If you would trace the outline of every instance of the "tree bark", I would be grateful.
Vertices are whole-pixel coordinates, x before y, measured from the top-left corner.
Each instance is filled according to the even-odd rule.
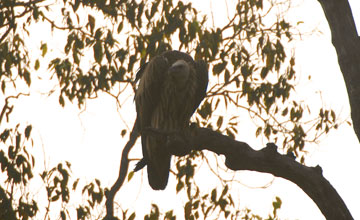
[[[349,3],[345,0],[318,0],[322,7],[331,30],[332,41],[337,53],[339,65],[343,75],[346,86],[349,99],[354,130],[359,140],[360,140],[360,40],[356,30],[356,28]]]

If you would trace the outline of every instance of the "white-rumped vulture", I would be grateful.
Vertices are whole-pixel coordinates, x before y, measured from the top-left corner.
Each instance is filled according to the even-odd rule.
[[[142,133],[141,131],[146,128],[153,128],[168,131],[178,131],[187,128],[191,117],[205,96],[208,82],[208,73],[207,64],[203,60],[194,61],[191,56],[185,53],[177,51],[167,51],[153,58],[138,71],[136,78],[140,81],[135,96],[138,124],[138,128],[141,135],[143,158],[141,167],[147,165],[148,178],[150,186],[156,190],[160,190],[165,189],[168,181],[171,157],[165,139]]]

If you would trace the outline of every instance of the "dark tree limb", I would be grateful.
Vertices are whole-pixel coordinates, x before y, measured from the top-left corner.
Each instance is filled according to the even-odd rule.
[[[320,166],[312,167],[308,167],[297,162],[292,154],[282,155],[277,152],[277,146],[270,142],[266,147],[258,151],[252,149],[247,143],[233,140],[229,137],[207,128],[193,128],[184,139],[184,133],[167,132],[154,129],[146,129],[155,135],[162,133],[167,136],[167,140],[178,140],[183,138],[183,143],[186,143],[189,148],[184,151],[195,150],[208,150],[217,154],[221,154],[226,157],[225,164],[230,170],[248,170],[273,174],[274,176],[286,179],[296,184],[314,201],[327,220],[351,220],[353,219],[345,204],[337,192],[325,178],[322,174],[322,170]],[[176,148],[173,152],[180,152]],[[169,146],[178,146],[176,145],[169,144]]]
[[[261,150],[257,151],[252,149],[249,145],[244,142],[239,142],[221,134],[206,128],[197,128],[192,131],[190,142],[194,149],[199,150],[208,150],[216,153],[225,155],[226,158],[225,163],[228,168],[234,170],[248,170],[269,173],[288,180],[296,184],[314,201],[327,220],[349,220],[353,219],[345,204],[337,192],[325,178],[322,174],[322,170],[320,166],[314,167],[308,167],[299,163],[290,155],[282,155],[278,153],[276,145],[271,143]]]
[[[192,150],[207,150],[226,156],[225,165],[232,170],[248,170],[273,174],[274,176],[286,179],[296,184],[314,201],[327,220],[352,220],[352,217],[344,202],[336,191],[324,177],[320,166],[312,167],[308,167],[297,162],[292,154],[282,155],[277,152],[277,146],[272,143],[267,144],[266,147],[258,151],[252,149],[247,143],[234,140],[227,136],[207,128],[199,128],[192,126],[186,131],[177,132],[171,131],[166,131],[150,128],[143,130],[149,135],[166,138],[168,143],[168,148],[172,147],[171,153],[178,156],[183,156],[187,154]],[[107,200],[106,205],[107,212],[106,219],[114,219],[113,212],[113,201],[115,194],[120,188],[126,176],[128,168],[128,161],[127,156],[129,151],[135,143],[136,139],[139,135],[134,126],[133,131],[130,136],[130,139],[123,151],[120,171],[118,179],[110,191],[106,193]]]
[[[349,99],[354,130],[360,142],[360,40],[356,30],[355,24],[349,3],[345,0],[318,0],[322,7],[331,30],[332,41],[337,53],[339,65],[343,75],[346,86]]]
[[[109,191],[105,191],[106,200],[105,204],[106,208],[106,215],[103,220],[108,220],[117,219],[114,215],[114,198],[116,194],[119,190],[123,184],[128,172],[128,168],[129,162],[128,155],[135,143],[140,134],[139,133],[137,127],[137,120],[136,120],[133,127],[132,131],[131,131],[129,140],[125,146],[122,152],[122,155],[120,165],[119,175],[116,181]]]

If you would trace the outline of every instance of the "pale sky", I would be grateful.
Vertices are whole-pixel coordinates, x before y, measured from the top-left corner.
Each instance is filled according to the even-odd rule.
[[[65,108],[59,108],[57,93],[49,97],[43,95],[38,91],[46,91],[54,86],[55,82],[49,82],[44,85],[41,81],[33,80],[31,91],[31,97],[22,98],[15,107],[12,119],[33,124],[34,151],[38,155],[36,161],[38,170],[43,169],[42,157],[45,153],[46,165],[48,169],[59,162],[67,160],[72,163],[73,177],[81,177],[89,181],[95,178],[101,179],[102,186],[110,187],[117,177],[121,152],[128,136],[122,139],[119,132],[127,126],[131,128],[136,113],[131,105],[117,112],[116,105],[113,99],[106,95],[100,95],[98,99],[87,101],[86,110],[80,113],[76,105],[67,103]],[[322,105],[333,108],[344,119],[349,119],[349,110],[346,91],[338,65],[335,51],[331,44],[328,26],[319,3],[314,0],[303,0],[291,13],[291,19],[304,21],[302,29],[309,31],[316,28],[320,31],[310,36],[305,36],[302,41],[296,43],[296,63],[297,73],[301,74],[299,81],[299,86],[296,90],[296,96],[301,100],[305,100],[313,106]],[[324,175],[336,189],[345,202],[355,219],[360,219],[359,201],[360,195],[359,178],[360,162],[357,157],[360,153],[360,146],[351,127],[344,123],[338,130],[333,131],[318,144],[310,147],[311,152],[308,158],[308,165],[320,165],[323,169]],[[237,174],[243,184],[233,184],[233,196],[239,196],[239,205],[241,209],[247,207],[264,217],[272,211],[271,203],[277,195],[284,201],[280,213],[281,219],[324,219],[315,204],[294,184],[276,177],[272,186],[266,189],[254,189],[244,186],[260,187],[274,179],[271,175],[242,171]],[[144,213],[149,213],[152,202],[158,203],[163,212],[177,207],[181,207],[178,213],[180,220],[183,213],[182,207],[184,199],[176,194],[174,188],[175,177],[170,178],[168,188],[164,191],[154,191],[149,188],[145,171],[136,174],[129,184],[125,184],[117,195],[116,200],[124,209],[129,208],[140,212],[136,217],[141,218]],[[252,147],[260,147],[265,145],[263,140],[256,139],[253,131],[249,132],[246,123],[239,126],[239,140],[248,142]],[[210,189],[216,186],[216,178],[204,171],[195,174],[196,180]],[[359,31],[360,19],[360,4],[358,0],[350,0],[354,14]],[[220,16],[225,6],[212,0],[212,8],[216,9],[214,16]],[[206,5],[197,1],[193,6],[207,12],[210,8],[210,4]],[[142,154],[138,144],[132,155],[139,158]],[[47,36],[51,38],[45,41],[56,44],[56,36]],[[32,33],[35,39],[41,38],[43,33]],[[216,18],[217,23],[222,21]],[[311,80],[307,79],[311,74]],[[37,75],[42,76],[41,72]]]

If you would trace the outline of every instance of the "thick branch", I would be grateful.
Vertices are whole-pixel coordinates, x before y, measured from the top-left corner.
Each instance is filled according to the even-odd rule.
[[[269,173],[288,180],[299,186],[316,204],[327,220],[351,220],[353,219],[345,204],[334,188],[331,185],[322,175],[322,170],[320,166],[312,167],[305,166],[297,162],[292,154],[286,155],[282,155],[277,152],[277,145],[270,143],[261,150],[257,151],[252,149],[249,145],[244,142],[236,141],[226,136],[207,128],[198,128],[191,125],[191,128],[181,132],[167,131],[151,128],[143,130],[150,135],[161,136],[167,138],[168,146],[171,153],[178,156],[183,156],[193,150],[208,150],[226,157],[225,164],[229,169],[236,170],[248,170]],[[107,199],[106,204],[107,214],[104,219],[116,219],[113,215],[113,201],[116,193],[122,185],[126,176],[129,162],[127,156],[139,135],[135,124],[130,139],[123,150],[119,175],[118,179],[111,189],[106,194]]]
[[[247,143],[236,141],[226,136],[206,128],[194,128],[191,133],[190,142],[191,148],[198,150],[208,150],[216,153],[225,155],[226,159],[225,163],[228,168],[234,170],[248,170],[269,173],[288,180],[296,184],[315,202],[327,220],[339,220],[337,219],[348,220],[353,219],[345,204],[334,188],[331,185],[322,175],[322,170],[319,166],[315,167],[308,167],[296,162],[292,156],[288,155],[280,155],[277,151],[276,145],[272,144],[267,144],[266,148],[259,151],[254,151]]]
[[[339,65],[342,72],[347,89],[351,110],[351,115],[355,132],[360,141],[360,51],[360,41],[357,33],[355,24],[349,3],[345,0],[340,1],[338,0],[318,0],[320,3],[323,9],[331,30],[332,42],[337,52]]]

